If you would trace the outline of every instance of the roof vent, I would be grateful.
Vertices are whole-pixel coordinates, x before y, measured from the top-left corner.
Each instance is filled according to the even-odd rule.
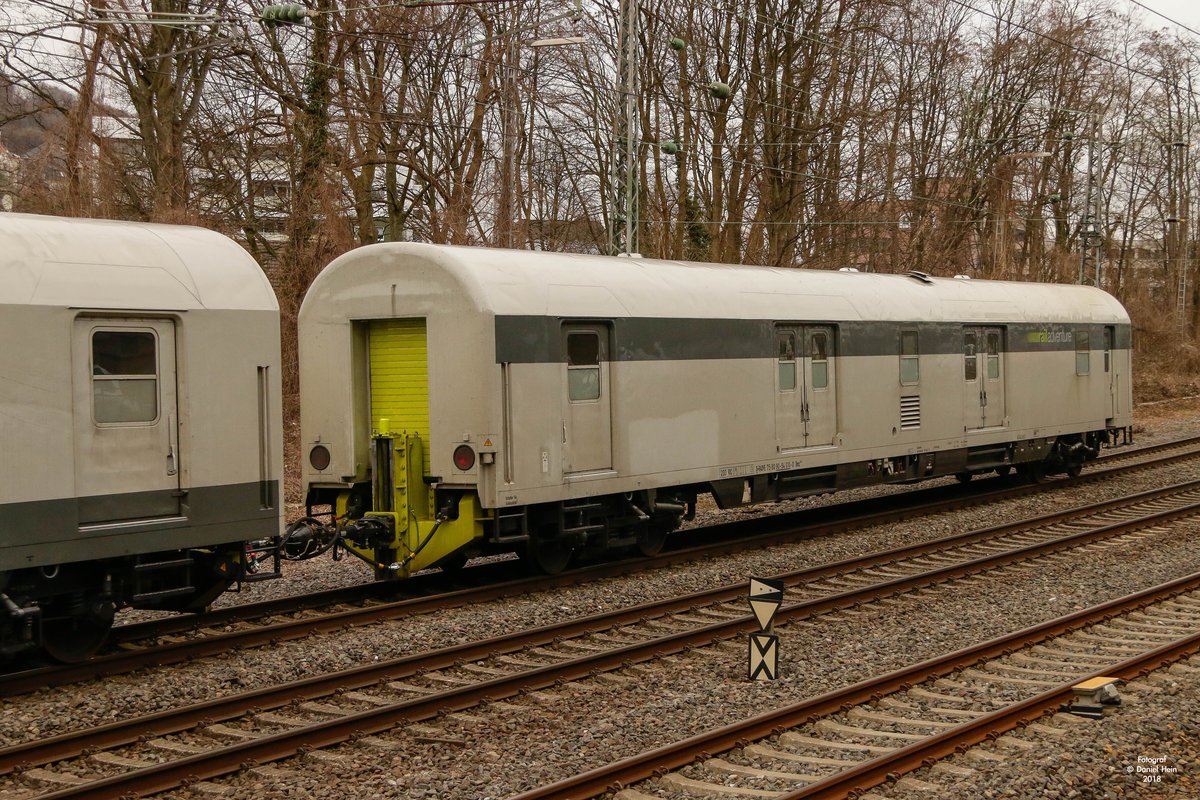
[[[907,276],[915,279],[923,283],[932,284],[933,280],[931,276],[923,271],[911,270],[906,273]]]
[[[963,280],[971,280],[971,276],[964,274],[958,274],[954,275],[954,279]]]
[[[852,267],[842,267],[838,269],[839,272],[848,273],[857,273],[860,271],[856,268]]]

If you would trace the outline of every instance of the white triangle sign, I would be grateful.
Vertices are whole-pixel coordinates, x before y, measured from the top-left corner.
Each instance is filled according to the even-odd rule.
[[[763,600],[751,598],[749,602],[752,610],[759,624],[761,629],[766,630],[770,624],[775,614],[781,605],[780,601],[774,600]]]
[[[751,597],[762,595],[782,594],[782,581],[773,581],[769,582],[763,579],[751,578],[749,593]]]

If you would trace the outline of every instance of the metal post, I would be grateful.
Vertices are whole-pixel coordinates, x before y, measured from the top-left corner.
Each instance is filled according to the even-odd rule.
[[[1087,283],[1090,271],[1096,287],[1101,286],[1104,231],[1102,193],[1100,183],[1102,150],[1099,146],[1100,120],[1099,112],[1090,112],[1092,117],[1088,142],[1087,189],[1086,195],[1085,214],[1080,226],[1080,263],[1077,283],[1082,284]]]
[[[610,216],[610,250],[613,255],[639,253],[638,228],[639,212],[637,198],[638,178],[637,174],[639,134],[638,23],[638,0],[621,0],[617,84],[621,97],[616,127],[616,132],[611,174],[611,189],[613,198]]]
[[[503,142],[500,189],[497,207],[496,232],[499,247],[512,248],[517,246],[514,240],[515,216],[518,212],[517,194],[518,186],[517,144],[520,131],[519,96],[519,57],[520,43],[517,37],[510,32],[506,48],[506,62],[503,68],[502,115],[502,130]]]

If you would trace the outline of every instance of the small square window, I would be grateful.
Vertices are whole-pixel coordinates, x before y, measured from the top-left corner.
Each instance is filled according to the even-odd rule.
[[[93,417],[96,424],[121,424],[154,422],[158,416],[158,392],[156,338],[152,332],[100,330],[92,334]]]
[[[568,384],[569,400],[573,402],[591,401],[598,400],[601,393],[599,367],[568,367]]]
[[[920,370],[919,365],[919,359],[918,336],[917,331],[900,331],[900,381],[902,385],[915,385],[919,383]]]
[[[1001,336],[999,332],[989,332],[986,334],[987,354],[987,378],[990,380],[998,380],[1000,377],[1000,364]]]
[[[1084,331],[1076,331],[1074,334],[1075,341],[1076,361],[1076,374],[1082,376],[1090,374],[1090,337],[1088,332]]]
[[[795,334],[791,332],[778,332],[777,337],[778,365],[778,387],[780,391],[792,391],[796,389],[796,369]]]
[[[566,338],[567,362],[568,397],[571,402],[584,402],[598,400],[601,396],[601,387],[600,362],[602,356],[600,334],[594,331],[586,330],[568,332]]]
[[[581,332],[579,333],[568,333],[567,338],[567,348],[568,366],[585,366],[598,365],[600,357],[600,340],[598,334],[591,332]]]
[[[964,336],[964,379],[969,382],[977,380],[977,336],[973,333],[966,333]]]
[[[828,339],[825,333],[813,333],[811,339],[811,356],[812,389],[824,389],[828,387]]]

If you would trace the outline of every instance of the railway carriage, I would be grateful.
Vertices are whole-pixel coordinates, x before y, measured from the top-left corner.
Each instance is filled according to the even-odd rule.
[[[247,253],[224,236],[195,228],[46,217],[0,213],[0,506],[0,654],[11,655],[43,645],[52,655],[69,660],[86,656],[100,644],[119,606],[192,611],[203,607],[243,573],[243,541],[279,536],[282,459],[279,321],[275,296],[261,269]]]
[[[723,507],[785,499],[863,485],[1017,469],[1033,479],[1047,471],[1075,472],[1131,422],[1130,320],[1116,299],[1095,288],[877,274],[762,268],[395,243],[366,246],[334,260],[314,281],[299,316],[303,456],[312,536],[336,535],[382,577],[401,577],[431,565],[452,566],[477,553],[524,550],[546,571],[561,570],[573,555],[629,547],[653,554],[707,492]],[[332,520],[314,519],[325,508]]]

